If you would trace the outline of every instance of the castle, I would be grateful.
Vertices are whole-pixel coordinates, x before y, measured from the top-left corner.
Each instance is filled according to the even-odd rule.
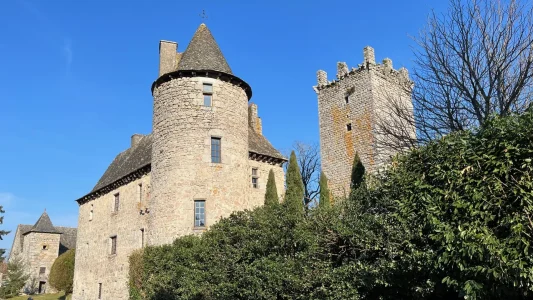
[[[53,225],[48,215],[45,211],[34,225],[18,225],[15,234],[8,261],[15,259],[20,259],[24,266],[27,273],[30,277],[22,290],[26,293],[41,293],[52,292],[53,288],[48,286],[48,278],[52,265],[57,257],[70,249],[75,249],[76,245],[77,228],[59,227]]]
[[[252,89],[244,80],[234,75],[208,28],[202,23],[184,52],[178,52],[177,42],[165,41],[159,42],[159,76],[152,85],[153,105],[153,133],[146,135],[134,134],[131,138],[131,146],[116,157],[91,191],[78,200],[79,214],[73,299],[128,299],[128,258],[133,251],[149,245],[171,244],[178,237],[189,234],[200,234],[220,219],[234,211],[254,208],[263,204],[268,172],[273,169],[280,197],[284,196],[284,176],[283,165],[287,160],[262,134],[262,123],[255,104],[247,104],[252,96]],[[319,98],[321,143],[324,169],[338,191],[344,186],[345,164],[350,168],[355,150],[364,153],[364,163],[373,166],[384,155],[372,150],[373,144],[364,140],[373,136],[372,127],[373,115],[381,113],[377,105],[379,100],[371,90],[384,87],[395,91],[394,80],[407,80],[406,72],[392,70],[391,64],[377,65],[369,61],[364,69],[349,72],[343,64],[337,81],[328,82],[325,72],[319,71],[319,84],[315,88]],[[340,129],[353,119],[349,135]],[[348,90],[352,103],[342,104]],[[332,145],[346,140],[339,146]]]

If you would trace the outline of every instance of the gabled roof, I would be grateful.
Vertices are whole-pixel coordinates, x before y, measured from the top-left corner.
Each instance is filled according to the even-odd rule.
[[[117,155],[90,193],[77,200],[80,201],[106,187],[131,174],[143,168],[151,165],[152,151],[152,143],[153,141],[152,134],[143,137],[137,145],[126,150]],[[249,153],[254,153],[273,158],[279,162],[283,162],[287,160],[264,136],[255,132],[250,126],[248,129]]]
[[[35,224],[28,232],[27,232],[23,234],[27,234],[31,232],[48,233],[60,233],[53,225],[46,211],[43,212],[43,213]]]
[[[181,56],[178,65],[178,70],[209,70],[218,71],[233,75],[232,71],[210,31],[205,24],[200,24],[188,46]]]

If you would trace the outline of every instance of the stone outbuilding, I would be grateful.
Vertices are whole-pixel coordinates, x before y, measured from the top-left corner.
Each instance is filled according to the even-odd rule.
[[[37,293],[55,292],[48,284],[48,277],[52,266],[57,257],[70,249],[75,249],[76,245],[77,228],[54,226],[51,221],[48,215],[45,211],[34,225],[18,225],[10,252],[8,261],[16,258],[21,260],[24,265],[26,272],[30,277],[22,291],[28,293],[32,292]]]

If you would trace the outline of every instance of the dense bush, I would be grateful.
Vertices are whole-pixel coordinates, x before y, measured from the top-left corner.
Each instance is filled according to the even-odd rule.
[[[533,119],[530,112],[520,116],[494,119],[476,132],[455,133],[395,159],[390,167],[370,184],[354,184],[349,197],[330,206],[319,206],[304,213],[293,202],[259,208],[252,211],[237,212],[222,220],[201,236],[188,236],[177,239],[172,245],[149,247],[134,256],[131,263],[142,274],[131,277],[131,299],[455,299],[466,297],[473,299],[530,298],[533,284],[533,259],[530,242],[533,231],[532,213],[533,139]],[[358,170],[356,178],[364,178]]]
[[[50,271],[49,278],[50,285],[59,291],[63,291],[67,294],[72,293],[73,285],[74,270],[75,260],[75,250],[69,250],[59,256],[54,262]]]

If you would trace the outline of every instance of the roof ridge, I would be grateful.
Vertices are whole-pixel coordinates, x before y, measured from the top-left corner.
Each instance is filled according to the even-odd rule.
[[[59,233],[55,227],[53,225],[46,211],[46,209],[41,216],[39,218],[35,224],[27,233],[33,232],[50,233]]]

